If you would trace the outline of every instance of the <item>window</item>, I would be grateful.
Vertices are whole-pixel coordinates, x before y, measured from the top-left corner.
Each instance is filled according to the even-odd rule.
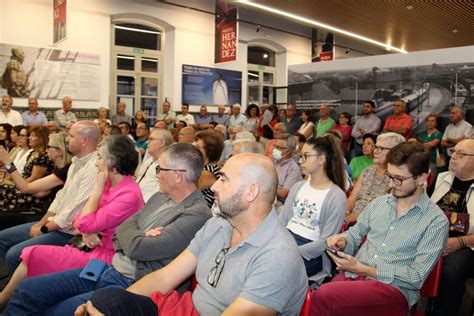
[[[252,46],[248,48],[248,71],[247,75],[248,95],[247,104],[256,103],[254,104],[270,103],[274,103],[274,88],[276,81],[275,52],[267,48],[258,46]]]
[[[149,124],[153,124],[157,114],[159,101],[161,97],[161,88],[160,90],[162,65],[161,66],[162,54],[162,31],[154,27],[132,23],[126,23],[122,22],[112,24],[113,45],[112,50],[112,79],[114,86],[111,101],[115,106],[118,102],[125,102],[127,105],[126,112],[132,116],[139,110],[143,110],[149,119]]]

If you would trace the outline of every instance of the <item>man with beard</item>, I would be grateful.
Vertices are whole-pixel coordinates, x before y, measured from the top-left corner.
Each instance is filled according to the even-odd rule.
[[[332,236],[326,240],[327,246],[336,250],[334,254],[328,251],[336,264],[338,270],[344,272],[337,275],[332,281],[320,287],[313,297],[311,309],[313,315],[341,315],[347,313],[353,315],[407,315],[408,311],[419,299],[419,291],[441,254],[447,242],[448,232],[448,223],[445,216],[437,205],[430,200],[424,191],[424,184],[427,180],[429,168],[429,154],[420,143],[404,142],[391,149],[387,157],[388,166],[386,174],[390,179],[391,194],[379,197],[369,204],[359,217],[356,224],[344,233]],[[367,239],[360,249],[357,248],[366,235]]]
[[[302,260],[293,238],[279,221],[278,217],[272,206],[276,193],[277,175],[271,161],[262,155],[250,153],[244,153],[231,157],[222,169],[220,177],[212,187],[216,200],[213,209],[214,217],[199,231],[186,250],[168,266],[146,276],[126,290],[106,289],[96,292],[91,301],[94,305],[82,306],[77,314],[81,315],[87,307],[92,315],[96,312],[95,308],[106,315],[151,315],[166,314],[163,304],[164,296],[171,297],[178,294],[171,291],[195,273],[198,284],[191,297],[189,293],[184,295],[177,305],[182,308],[189,307],[188,311],[197,312],[201,315],[216,315],[220,314],[239,315],[298,315],[307,289],[307,280]]]

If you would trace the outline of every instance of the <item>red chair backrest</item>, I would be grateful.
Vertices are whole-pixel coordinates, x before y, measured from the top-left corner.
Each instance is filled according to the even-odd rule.
[[[311,293],[312,295],[310,288],[308,288],[303,305],[300,312],[300,316],[310,316],[310,311]]]
[[[438,295],[438,291],[441,277],[442,264],[442,260],[441,256],[438,260],[438,261],[428,277],[425,281],[421,289],[420,290],[420,295],[423,297],[435,297]]]

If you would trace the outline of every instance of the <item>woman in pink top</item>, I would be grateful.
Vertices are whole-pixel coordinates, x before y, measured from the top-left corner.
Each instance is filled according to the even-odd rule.
[[[339,121],[338,119],[339,124],[336,124],[333,128],[333,130],[339,131],[341,133],[342,137],[342,141],[344,153],[346,155],[350,147],[352,128],[353,127],[349,125],[349,123],[351,119],[351,115],[346,112],[344,112],[339,115]]]
[[[2,310],[21,281],[27,277],[43,275],[85,266],[92,257],[110,263],[115,252],[113,246],[112,237],[118,225],[142,208],[144,203],[141,191],[138,185],[134,180],[133,174],[138,164],[138,155],[133,143],[128,137],[120,135],[111,135],[104,139],[98,151],[99,158],[97,162],[98,172],[92,192],[81,212],[77,215],[73,224],[88,248],[86,252],[71,245],[67,245],[63,247],[46,245],[32,246],[24,249],[21,256],[23,260],[14,273],[9,283],[0,294],[0,310]]]

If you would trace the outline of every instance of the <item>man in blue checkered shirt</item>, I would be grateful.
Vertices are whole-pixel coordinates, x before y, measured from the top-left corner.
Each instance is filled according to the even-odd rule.
[[[388,166],[386,174],[390,179],[391,194],[379,197],[370,203],[358,219],[357,224],[344,233],[332,236],[327,239],[327,246],[339,250],[334,254],[330,254],[341,273],[331,282],[322,286],[316,293],[312,301],[312,314],[317,315],[340,315],[344,314],[357,315],[407,315],[408,311],[419,299],[419,290],[441,255],[447,243],[448,235],[448,221],[438,206],[429,199],[424,190],[424,184],[427,180],[429,167],[429,153],[425,151],[421,144],[404,142],[391,149],[387,157]],[[367,239],[358,251],[358,247],[366,235]]]

